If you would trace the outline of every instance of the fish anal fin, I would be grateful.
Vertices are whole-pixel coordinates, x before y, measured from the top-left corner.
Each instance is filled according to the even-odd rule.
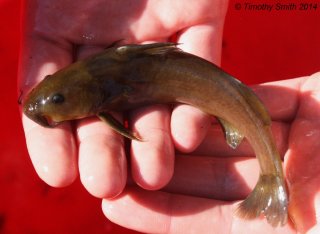
[[[118,47],[116,51],[120,54],[123,54],[134,56],[141,54],[159,55],[164,54],[170,51],[174,51],[174,50],[178,51],[181,50],[175,46],[179,45],[176,43],[172,43],[169,42],[165,43],[159,43],[145,44],[137,45],[139,44],[133,45],[126,45]]]
[[[117,120],[110,114],[108,113],[102,112],[97,115],[102,121],[106,123],[114,130],[123,136],[128,138],[132,140],[143,141],[143,140],[137,133],[133,132],[132,132],[126,128]]]
[[[238,217],[245,219],[253,219],[258,217],[262,214],[265,216],[269,224],[273,226],[273,227],[282,226],[287,223],[288,215],[288,198],[286,189],[285,184],[282,183],[283,180],[278,176],[270,174],[271,175],[260,175],[258,182],[255,187],[253,191],[249,195],[243,202],[239,204],[235,213]]]
[[[245,136],[241,133],[232,125],[227,121],[222,119],[218,118],[218,120],[222,126],[222,127],[224,130],[226,141],[229,146],[235,150],[242,141],[244,137]]]

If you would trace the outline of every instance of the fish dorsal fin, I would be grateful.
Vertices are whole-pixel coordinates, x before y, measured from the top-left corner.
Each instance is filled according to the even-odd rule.
[[[129,55],[133,56],[141,54],[158,55],[164,54],[171,51],[179,51],[181,50],[175,46],[179,45],[176,43],[172,43],[168,42],[166,43],[154,43],[150,44],[132,45],[127,45],[121,46],[116,49],[117,53],[122,54]]]
[[[227,143],[231,148],[236,149],[238,146],[242,141],[244,137],[244,135],[237,130],[234,126],[229,123],[229,122],[219,118],[217,118],[219,122],[224,130],[226,141]]]

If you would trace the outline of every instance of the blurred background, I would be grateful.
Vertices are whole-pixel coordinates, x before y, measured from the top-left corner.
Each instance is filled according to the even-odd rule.
[[[101,201],[89,195],[78,181],[66,188],[51,188],[41,181],[36,174],[32,166],[27,152],[17,104],[16,80],[19,49],[19,42],[20,0],[0,0],[0,74],[2,86],[0,94],[0,108],[1,112],[0,120],[0,233],[137,233],[125,229],[113,224],[104,217],[101,210]],[[320,70],[320,1],[317,9],[303,10],[271,11],[273,12],[237,10],[236,3],[244,4],[244,0],[235,1],[231,0],[226,20],[223,45],[222,68],[247,84],[253,84],[270,81],[293,78],[312,74]],[[275,3],[267,0],[263,3]]]

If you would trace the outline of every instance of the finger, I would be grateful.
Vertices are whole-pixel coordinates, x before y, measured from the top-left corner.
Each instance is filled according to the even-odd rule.
[[[37,173],[42,180],[53,187],[63,187],[72,183],[75,179],[78,173],[77,169],[76,154],[77,154],[75,141],[71,131],[70,125],[68,123],[62,124],[54,129],[47,129],[35,123],[23,115],[22,119],[25,133],[26,142],[29,154],[34,167]]]
[[[226,7],[219,9],[219,13],[220,17],[216,17],[216,18],[204,23],[191,26],[187,28],[180,32],[177,42],[182,44],[178,46],[183,50],[201,57],[219,66],[221,62],[222,42],[223,30],[224,18],[226,11]]]
[[[77,176],[76,145],[73,138],[71,128],[68,124],[64,124],[55,129],[47,129],[42,127],[30,120],[23,114],[23,125],[28,149],[31,160],[40,178],[52,186],[65,186],[73,182]],[[35,29],[30,27],[35,22],[27,22],[33,13],[26,10],[26,16],[28,16],[25,20],[26,25],[23,29],[25,30],[23,37],[24,43],[21,49],[21,54],[18,85],[23,94],[22,99],[24,99],[30,89],[47,75],[52,73],[70,63],[72,59],[71,52],[71,46],[67,41],[59,40],[54,37],[49,41],[46,36],[37,34],[31,30]]]
[[[319,79],[320,73],[317,73],[304,80],[300,90],[300,98],[299,107],[296,120],[293,122],[290,134],[289,149],[285,159],[285,170],[289,186],[290,194],[289,212],[299,232],[304,233],[308,231],[316,225],[319,221],[318,215],[320,211],[320,201],[319,184],[320,178],[319,174],[320,166],[320,157],[319,159],[320,149],[319,141],[320,133],[320,125],[319,121],[320,113],[320,84]]]
[[[146,189],[159,189],[168,183],[172,176],[174,164],[174,149],[170,133],[170,109],[166,106],[158,105],[138,109],[131,114],[131,118],[134,130],[141,136],[143,140],[142,142],[132,141],[131,150],[132,161],[131,162],[133,178],[139,185]]]
[[[81,181],[86,189],[94,196],[101,198],[111,198],[121,193],[126,183],[127,175],[127,166],[124,149],[124,138],[110,128],[107,124],[95,118],[87,118],[78,122],[78,127],[79,157],[79,168]],[[85,58],[99,52],[103,49],[102,47],[87,45],[83,45],[78,47],[76,58],[81,59]],[[119,119],[122,119],[118,116]]]
[[[199,111],[193,111],[195,108],[182,105],[173,111],[171,128],[172,130],[173,139],[177,148],[182,152],[191,152],[202,142],[195,152],[196,154],[209,155],[209,154],[220,155],[224,154],[229,155],[253,155],[251,148],[245,140],[236,150],[231,149],[225,142],[225,139],[220,126],[211,127],[206,136],[206,131],[208,128],[209,120],[208,116],[204,115]],[[283,121],[292,120],[296,114],[298,108],[299,88],[303,78],[299,78],[285,81],[273,82],[259,85],[253,87],[254,90],[268,109],[272,119]],[[289,130],[289,125],[284,122],[273,122],[272,127],[276,143],[281,155],[287,150],[287,138]],[[307,109],[311,110],[318,110],[314,107]]]
[[[248,156],[255,157],[254,151],[253,151],[249,142],[244,139],[242,143],[235,149],[232,149],[226,142],[224,134],[222,129],[220,125],[216,124],[211,126],[205,138],[199,146],[199,147],[192,152],[193,155],[214,156],[221,157],[244,156]],[[290,125],[286,123],[278,122],[272,122],[272,130],[275,141],[281,157],[283,157],[288,148],[288,137],[290,130]]]
[[[202,141],[205,138],[207,130],[210,124],[210,117],[206,114],[193,107],[185,105],[179,105],[174,110],[172,114],[171,128],[173,140],[179,151],[186,152],[192,152]],[[222,36],[222,28],[223,22],[211,22],[190,27],[184,30],[179,36],[178,41],[182,45],[179,45],[184,51],[195,54],[217,64],[220,64]]]
[[[320,116],[320,107],[319,109],[320,101],[320,72],[318,72],[309,77],[303,78],[301,79],[300,94],[300,103],[297,115],[297,118],[312,120],[318,120]]]
[[[79,168],[81,181],[87,190],[94,196],[102,198],[111,198],[121,193],[126,183],[127,173],[127,167],[124,149],[124,140],[122,136],[117,133],[108,126],[105,123],[94,118],[89,118],[79,121],[78,128],[79,152]]]
[[[175,168],[173,177],[164,189],[166,191],[174,193],[221,200],[238,200],[246,198],[257,182],[259,174],[259,168],[257,160],[252,158],[246,157],[216,158],[217,157],[189,156],[177,155],[175,162]]]
[[[211,117],[198,109],[194,107],[187,105],[179,105],[175,107],[172,113],[171,126],[172,138],[175,145],[177,149],[181,151],[186,153],[191,152],[203,141],[211,124]]]
[[[145,233],[250,233],[294,233],[292,229],[287,225],[281,228],[275,229],[267,223],[265,219],[246,220],[242,220],[234,216],[234,211],[236,204],[232,202],[224,202],[220,201],[173,194],[158,191],[154,192],[141,190],[136,188],[129,188],[121,196],[113,200],[103,200],[102,205],[103,212],[108,219],[122,226]]]
[[[266,107],[272,119],[278,121],[288,121],[293,120],[297,112],[299,105],[300,91],[300,87],[305,77],[280,81],[271,82],[257,85],[252,87],[253,90],[258,96]]]
[[[288,153],[286,154],[285,169],[290,194],[289,213],[295,224],[299,232],[304,233],[306,232],[318,223],[317,215],[320,211],[320,201],[319,184],[320,178],[319,174],[320,166],[320,160],[318,156],[320,153],[319,139],[320,135],[320,125],[318,120],[316,123],[308,120],[296,120],[293,124],[290,136],[290,141]]]

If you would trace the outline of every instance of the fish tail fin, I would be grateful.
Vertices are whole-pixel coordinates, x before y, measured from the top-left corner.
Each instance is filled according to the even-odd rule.
[[[236,211],[236,215],[242,218],[247,219],[252,219],[260,216],[261,212],[265,216],[267,220],[271,225],[275,227],[279,225],[282,226],[287,222],[288,204],[288,199],[285,185],[282,178],[276,175],[269,174],[271,175],[260,175],[258,182],[254,189],[244,201],[240,203]]]

